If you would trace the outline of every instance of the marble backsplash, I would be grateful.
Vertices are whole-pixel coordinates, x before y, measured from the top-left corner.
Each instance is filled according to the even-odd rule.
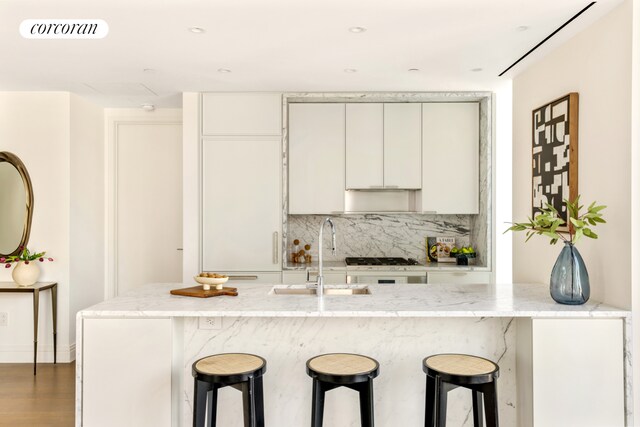
[[[451,236],[456,238],[456,244],[467,246],[478,242],[470,242],[471,228],[471,215],[439,215],[395,214],[364,214],[330,215],[336,227],[337,256],[333,257],[329,248],[330,242],[330,229],[325,227],[325,243],[323,255],[326,260],[342,260],[346,257],[372,257],[376,256],[413,258],[425,263],[426,258],[425,237],[442,236]],[[311,245],[311,253],[317,261],[317,241],[320,225],[327,215],[288,215],[287,249],[288,254],[294,239],[299,239],[302,245],[307,244]]]

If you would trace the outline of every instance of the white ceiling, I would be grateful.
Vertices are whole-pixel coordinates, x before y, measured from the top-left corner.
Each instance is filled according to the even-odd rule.
[[[83,0],[0,0],[0,90],[61,90],[75,92],[104,106],[133,108],[145,102],[166,107],[180,105],[180,91],[389,91],[490,90],[512,77],[550,50],[613,9],[623,0],[601,0],[532,55],[502,78],[498,74],[588,4],[586,0]],[[21,38],[18,29],[22,20],[35,18],[83,18],[104,19],[109,25],[108,37],[98,40],[38,40]],[[355,26],[367,27],[366,33],[354,34],[347,30]],[[204,27],[205,34],[193,34],[188,27]],[[345,68],[358,69],[355,73],[344,73]],[[219,73],[220,68],[231,69],[231,73]],[[420,72],[409,72],[408,68],[419,68]],[[530,27],[525,31],[517,31],[520,26]]]

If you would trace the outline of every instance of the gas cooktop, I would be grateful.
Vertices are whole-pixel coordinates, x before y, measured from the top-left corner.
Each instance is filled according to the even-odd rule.
[[[349,266],[400,266],[419,265],[419,263],[414,259],[409,258],[393,257],[345,257],[345,263]]]

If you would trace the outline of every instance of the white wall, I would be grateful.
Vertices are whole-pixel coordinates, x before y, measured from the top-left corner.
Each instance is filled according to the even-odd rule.
[[[584,239],[577,245],[587,265],[591,281],[593,299],[625,308],[631,308],[631,161],[631,57],[632,1],[628,0],[612,12],[518,75],[513,82],[513,216],[515,220],[525,220],[531,209],[531,156],[532,113],[533,109],[572,91],[579,92],[579,191],[584,202],[596,201],[609,207],[603,212],[608,223],[597,228],[598,240]],[[523,233],[513,233],[513,273],[515,282],[538,282],[548,284],[552,267],[561,249],[560,245],[550,246],[547,239],[537,236],[525,244]]]
[[[504,232],[508,225],[507,223],[512,222],[512,170],[511,166],[512,150],[512,81],[508,80],[494,89],[495,113],[495,143],[494,158],[492,164],[495,170],[494,180],[495,194],[493,225],[494,225],[495,258],[495,284],[512,284],[512,237]]]
[[[632,265],[633,321],[633,331],[635,331],[633,338],[633,350],[634,382],[636,389],[634,403],[635,425],[640,425],[640,376],[640,266],[637,261],[640,257],[640,124],[640,2],[636,1],[633,6],[632,65],[632,161],[632,242],[631,259],[635,261]]]
[[[69,338],[70,342],[75,342],[75,316],[78,311],[104,300],[105,272],[105,174],[104,114],[103,109],[75,95],[71,95],[70,140],[70,283]]]
[[[0,138],[2,151],[9,151],[19,156],[27,168],[31,177],[34,193],[34,213],[29,247],[38,250],[46,250],[48,255],[55,258],[55,262],[41,264],[41,281],[58,281],[58,348],[60,361],[68,360],[70,347],[69,330],[70,260],[69,256],[70,168],[70,94],[57,92],[0,92]],[[9,312],[9,322],[7,327],[0,327],[0,362],[30,362],[33,356],[33,335],[32,300],[29,294],[3,294],[0,298],[0,312]],[[40,302],[39,360],[53,360],[50,292],[43,292]],[[0,281],[11,281],[11,270],[2,268],[0,272]]]

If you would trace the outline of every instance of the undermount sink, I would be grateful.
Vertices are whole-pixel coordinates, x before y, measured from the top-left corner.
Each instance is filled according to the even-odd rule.
[[[367,295],[372,294],[367,286],[325,286],[323,295],[329,296],[340,295]],[[276,286],[271,290],[270,294],[275,295],[317,295],[316,288],[309,288],[304,285],[299,286]]]

